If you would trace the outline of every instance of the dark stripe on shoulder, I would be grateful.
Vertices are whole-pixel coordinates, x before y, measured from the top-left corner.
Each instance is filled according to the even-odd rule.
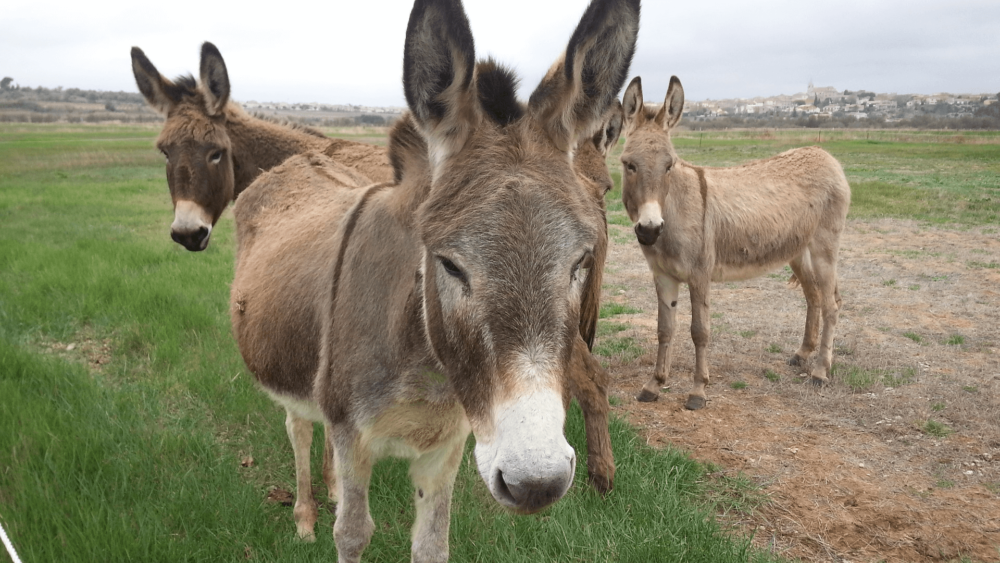
[[[330,308],[330,319],[334,318],[339,282],[342,272],[345,255],[354,229],[361,214],[369,199],[376,193],[387,187],[393,185],[386,183],[384,184],[378,184],[367,188],[353,208],[348,213],[347,222],[345,225],[333,272]]]

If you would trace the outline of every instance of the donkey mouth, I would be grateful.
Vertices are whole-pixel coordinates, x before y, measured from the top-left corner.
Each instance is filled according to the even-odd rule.
[[[203,226],[198,229],[190,232],[171,231],[171,237],[176,243],[180,244],[190,251],[196,252],[205,250],[208,246],[211,230]]]

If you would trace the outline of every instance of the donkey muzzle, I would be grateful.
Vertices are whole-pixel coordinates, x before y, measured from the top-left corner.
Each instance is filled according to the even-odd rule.
[[[635,225],[634,230],[638,241],[641,245],[648,246],[655,244],[663,228],[663,224],[649,225],[640,223]]]

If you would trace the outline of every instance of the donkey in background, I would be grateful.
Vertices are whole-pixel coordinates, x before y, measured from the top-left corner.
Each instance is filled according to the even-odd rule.
[[[819,147],[796,148],[770,158],[728,168],[698,167],[679,159],[670,140],[670,131],[681,118],[685,96],[680,81],[673,75],[662,107],[647,107],[643,101],[640,77],[633,78],[623,98],[626,143],[621,158],[623,166],[623,203],[635,227],[636,236],[654,279],[658,302],[658,350],[655,371],[636,399],[655,402],[669,372],[680,282],[689,284],[692,307],[691,333],[696,352],[694,385],[684,405],[693,411],[706,405],[705,387],[709,382],[707,355],[710,334],[709,293],[710,282],[750,279],[789,263],[793,273],[792,282],[801,284],[807,303],[805,334],[801,346],[788,363],[807,366],[817,346],[820,322],[823,326],[822,338],[811,374],[813,383],[821,384],[829,381],[834,332],[841,303],[837,282],[837,256],[850,202],[850,188],[839,162]]]
[[[212,229],[225,209],[263,171],[271,169],[292,156],[310,151],[321,152],[344,164],[369,181],[381,182],[392,180],[385,148],[346,140],[328,138],[320,131],[303,126],[281,124],[247,114],[230,97],[231,87],[225,62],[215,45],[206,41],[201,48],[200,85],[190,76],[181,76],[171,82],[162,76],[139,47],[133,47],[131,52],[133,72],[138,88],[150,105],[167,119],[155,143],[165,157],[168,183],[175,211],[171,232],[172,239],[192,252],[207,249]]]
[[[248,367],[277,401],[305,410],[318,407],[335,450],[338,505],[334,532],[340,561],[358,561],[374,530],[367,499],[372,463],[386,454],[410,458],[417,510],[413,533],[412,560],[447,560],[451,492],[469,430],[476,434],[476,464],[494,499],[520,513],[537,511],[561,498],[572,482],[576,456],[562,434],[573,364],[587,347],[580,335],[582,310],[599,243],[606,234],[602,209],[592,194],[605,188],[574,173],[571,151],[594,130],[625,80],[638,30],[639,0],[593,0],[565,50],[525,105],[516,100],[514,75],[489,60],[476,65],[471,30],[459,0],[417,0],[409,19],[404,52],[404,90],[412,115],[394,130],[390,158],[398,172],[398,182],[359,189],[349,170],[319,153],[296,156],[257,179],[238,200],[234,211],[240,247],[230,306],[235,332]],[[292,349],[303,346],[319,347],[320,368],[304,374]]]

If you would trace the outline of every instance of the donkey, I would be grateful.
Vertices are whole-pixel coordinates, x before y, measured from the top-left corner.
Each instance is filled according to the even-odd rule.
[[[200,251],[207,248],[212,229],[227,206],[263,171],[278,165],[291,156],[309,151],[323,152],[375,182],[390,181],[390,168],[384,148],[346,140],[330,139],[317,130],[302,126],[281,124],[247,114],[235,103],[230,101],[230,83],[225,62],[215,45],[206,41],[201,48],[200,85],[190,76],[182,76],[172,81],[165,79],[138,46],[131,49],[132,67],[137,85],[149,105],[167,118],[155,143],[165,157],[167,177],[175,214],[170,237],[190,251]]]
[[[318,153],[295,156],[258,178],[239,198],[234,209],[239,247],[230,305],[235,334],[248,367],[277,401],[323,419],[334,448],[338,505],[334,532],[340,561],[358,561],[374,530],[367,499],[372,463],[386,454],[410,458],[417,513],[412,533],[412,560],[447,560],[451,493],[469,431],[476,435],[476,466],[496,502],[518,512],[532,513],[558,500],[572,483],[576,459],[562,431],[573,363],[590,357],[579,331],[584,293],[601,287],[588,284],[605,223],[591,186],[573,171],[572,153],[598,124],[626,79],[638,31],[639,0],[592,0],[567,47],[525,104],[516,100],[514,74],[490,60],[476,64],[471,30],[460,0],[417,0],[409,18],[404,51],[404,92],[412,115],[394,128],[390,151],[399,182],[359,188],[349,169]],[[308,347],[318,347],[319,369],[304,375]],[[300,533],[314,522],[297,521]]]
[[[655,372],[636,399],[655,402],[669,372],[679,286],[681,282],[689,284],[692,307],[691,335],[697,352],[693,386],[684,406],[694,411],[706,405],[705,387],[709,382],[707,348],[709,341],[709,288],[711,282],[750,279],[788,263],[793,270],[792,282],[801,284],[807,303],[806,327],[802,345],[788,363],[806,366],[816,348],[821,318],[824,326],[819,353],[810,372],[815,384],[828,383],[832,362],[832,344],[841,302],[837,282],[837,256],[850,202],[850,188],[839,162],[819,147],[796,148],[770,158],[728,168],[697,167],[678,158],[670,139],[670,131],[681,118],[685,96],[680,81],[673,75],[662,107],[644,106],[640,77],[633,78],[623,98],[626,143],[621,158],[624,172],[623,202],[654,279],[658,302],[658,350]]]
[[[584,414],[588,448],[588,477],[592,485],[603,494],[612,488],[615,469],[607,423],[609,378],[606,372],[587,350],[593,343],[599,307],[600,285],[607,243],[606,233],[595,248],[593,269],[588,277],[581,313],[580,331],[588,347],[574,352],[570,381],[573,396],[579,401]],[[271,137],[268,142],[246,144],[245,151],[252,162],[271,162],[276,157],[263,154],[277,146],[285,153],[302,146],[304,152],[320,150],[341,163],[348,162],[354,169],[345,182],[358,186],[368,185],[366,178],[399,179],[402,170],[397,162],[390,163],[380,148],[358,143],[328,139],[315,130],[299,126],[277,127],[272,123],[239,114],[256,126],[255,136],[263,138]],[[309,463],[313,421],[322,422],[318,407],[298,408],[282,403],[286,410],[286,428],[295,453],[296,465],[297,496],[295,512],[300,535],[305,538],[314,538],[311,522],[315,522],[316,508],[311,496],[311,474]],[[622,124],[621,104],[613,99],[612,107],[606,112],[598,131],[574,152],[573,167],[603,210],[604,195],[613,185],[606,164],[607,151],[618,142]],[[184,124],[175,113],[169,117],[162,137],[170,137],[174,146],[197,147],[204,128]],[[161,89],[169,89],[172,83],[164,80],[139,49],[133,50],[133,65],[138,84],[143,87],[142,76]],[[188,88],[186,100],[194,105],[186,113],[209,121],[197,96],[212,85],[219,89],[219,82],[204,78],[200,86],[189,79],[177,79]],[[225,92],[229,89],[223,60],[212,43],[204,43],[202,50],[202,67],[215,70],[202,73],[203,77],[215,73],[225,79]],[[315,349],[295,349],[302,354],[296,361],[301,373],[315,372]],[[332,499],[336,496],[329,443],[323,457],[323,474]],[[222,182],[209,182],[207,193],[220,193],[227,188]],[[289,220],[295,216],[289,209],[301,209],[302,201],[286,210]],[[302,142],[290,144],[282,141],[283,135]],[[426,158],[426,146],[413,152]],[[325,148],[315,142],[317,138],[330,144]],[[152,104],[157,98],[151,94],[148,98]],[[310,135],[295,135],[301,131]],[[310,194],[298,194],[307,199]],[[245,186],[238,186],[241,193]]]

